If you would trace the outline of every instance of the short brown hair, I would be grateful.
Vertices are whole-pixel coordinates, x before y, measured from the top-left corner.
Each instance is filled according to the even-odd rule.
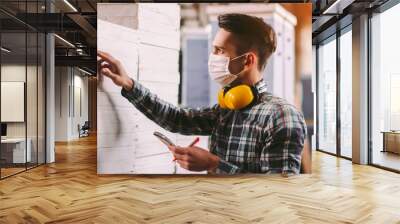
[[[259,59],[258,64],[258,68],[261,72],[265,68],[267,61],[272,54],[276,49],[276,36],[275,32],[271,26],[266,23],[260,18],[243,14],[233,13],[229,13],[218,16],[218,23],[219,27],[224,29],[233,34],[237,42],[237,54],[243,54],[252,49],[256,51]]]

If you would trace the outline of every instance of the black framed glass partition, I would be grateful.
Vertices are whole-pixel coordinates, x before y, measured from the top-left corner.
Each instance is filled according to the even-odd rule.
[[[43,11],[44,1],[2,1],[0,4],[0,45],[1,49],[0,68],[1,95],[0,100],[1,141],[0,148],[0,179],[4,178],[37,166],[45,162],[45,63],[46,56],[45,47],[46,43],[45,34],[24,23],[19,19],[27,13],[37,13]],[[8,11],[13,8],[16,11]]]
[[[362,130],[352,130],[353,110],[352,105],[364,104],[364,98],[367,109],[368,119],[366,126],[368,130],[368,137],[358,139],[363,142],[355,148],[356,161],[360,162],[361,154],[365,154],[368,148],[368,164],[400,173],[400,101],[398,97],[400,93],[400,66],[397,55],[400,50],[399,38],[400,34],[396,28],[400,19],[400,3],[395,0],[389,0],[378,6],[361,11],[355,16],[347,16],[351,20],[346,22],[346,16],[341,17],[331,28],[328,33],[333,32],[336,36],[333,41],[332,37],[316,43],[317,51],[317,124],[317,149],[332,154],[352,160],[353,147],[352,142],[352,133],[356,134],[357,138],[364,134]],[[360,99],[360,92],[352,94],[352,85],[365,89],[369,90]],[[326,73],[333,72],[336,67],[336,79],[328,81]],[[335,89],[330,87],[328,83],[333,84],[336,81],[336,98],[327,96]],[[356,20],[358,26],[353,35],[351,22]],[[352,61],[362,68],[360,72],[358,67],[353,75]],[[328,109],[335,106],[337,110],[330,110],[330,115],[337,117],[329,119]],[[330,43],[331,55],[325,55]],[[353,42],[362,47],[352,49]],[[365,116],[365,110],[357,116]],[[332,48],[335,42],[336,51]],[[336,61],[332,59],[336,53]],[[368,77],[362,81],[360,77]],[[365,57],[363,52],[369,52]],[[352,50],[356,51],[354,57]],[[329,62],[335,63],[329,66]],[[336,143],[336,151],[333,149]],[[330,58],[328,63],[326,58]]]
[[[340,103],[339,109],[340,113],[340,126],[340,155],[343,157],[352,158],[352,31],[352,26],[350,25],[345,28],[341,30],[339,39],[340,43],[339,56],[340,80],[339,82],[340,88],[339,87]]]
[[[1,57],[1,104],[0,108],[1,112],[2,137],[1,142],[1,172],[2,178],[22,171],[26,170],[26,158],[30,156],[30,151],[26,150],[29,145],[26,140],[26,110],[25,99],[27,67],[26,66],[26,32],[18,32],[8,33],[2,32],[1,37],[2,56]]]
[[[318,88],[317,97],[317,105],[318,109],[317,118],[318,122],[317,147],[318,150],[325,151],[336,155],[337,142],[336,133],[337,132],[336,125],[336,60],[336,35],[334,35],[329,38],[318,45],[317,52],[317,61],[318,65],[317,74],[317,84]]]
[[[317,146],[317,150],[342,157],[350,160],[352,156],[352,26],[350,24],[337,31],[329,37],[318,43],[316,48],[317,96]]]
[[[400,94],[400,64],[398,58],[398,52],[400,52],[400,46],[399,41],[400,37],[400,33],[397,28],[400,20],[400,4],[393,5],[393,1],[387,3],[390,7],[382,6],[383,10],[381,9],[375,11],[370,18],[370,33],[371,37],[370,46],[371,63],[370,80],[370,118],[370,163],[374,165],[393,170],[400,171],[400,102],[399,98]]]

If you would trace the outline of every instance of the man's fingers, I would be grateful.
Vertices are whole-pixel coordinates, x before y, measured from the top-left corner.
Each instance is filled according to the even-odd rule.
[[[98,50],[97,53],[98,56],[103,60],[109,63],[114,66],[117,66],[119,62],[119,61],[109,54],[105,52],[101,51]]]
[[[168,145],[170,146],[167,146],[170,151],[174,152],[176,147],[174,146]]]
[[[109,53],[99,50],[97,51],[97,55],[101,58],[113,58]]]
[[[185,150],[186,149],[178,146],[168,146],[169,150],[173,152],[175,154],[179,154],[183,155],[187,154],[187,151]]]
[[[114,79],[118,77],[119,76],[114,73],[108,68],[102,68],[101,70],[101,74],[103,74],[108,77],[114,80]]]
[[[111,71],[115,71],[116,70],[112,67],[113,66],[107,63],[102,63],[102,65],[101,63],[99,67],[100,69],[105,68],[109,68]]]
[[[178,159],[178,164],[183,168],[189,170],[189,163],[185,161],[179,160]]]
[[[186,155],[187,154],[187,150],[185,148],[179,147],[175,147],[174,153],[177,154]]]
[[[189,159],[187,155],[183,154],[181,154],[173,153],[175,158],[176,158],[176,160],[184,161],[188,161]]]
[[[173,153],[174,157],[174,161],[177,160],[189,161],[189,157],[186,149],[178,146],[168,146],[169,150]]]

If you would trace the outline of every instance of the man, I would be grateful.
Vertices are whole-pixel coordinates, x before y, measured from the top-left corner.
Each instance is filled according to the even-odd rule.
[[[208,108],[180,108],[163,101],[153,94],[145,87],[131,79],[118,61],[110,55],[104,52],[98,52],[100,73],[112,79],[115,84],[122,87],[121,93],[126,98],[139,110],[149,118],[169,131],[189,135],[210,135],[209,151],[196,146],[190,147],[169,147],[180,166],[186,169],[194,171],[202,171],[206,170],[210,173],[224,173],[228,174],[245,173],[271,173],[296,174],[300,173],[301,154],[306,133],[306,128],[303,116],[296,108],[280,98],[273,96],[267,92],[261,73],[264,69],[269,58],[276,48],[276,37],[273,29],[259,18],[241,14],[226,14],[218,17],[219,29],[213,41],[213,49],[209,59],[209,72],[211,78],[226,88],[221,93],[222,101],[218,104]],[[241,101],[228,102],[224,94],[231,94],[233,98],[239,98],[249,102],[245,102],[244,107],[236,108],[234,104]],[[240,86],[251,87],[251,92],[239,91],[229,91]],[[228,103],[234,109],[227,108]]]

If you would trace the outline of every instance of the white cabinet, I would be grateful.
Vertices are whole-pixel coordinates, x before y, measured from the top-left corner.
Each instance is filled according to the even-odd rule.
[[[3,153],[2,159],[3,159],[8,163],[21,164],[32,161],[32,155],[31,151],[32,145],[32,140],[28,137],[25,142],[25,138],[7,138],[1,140],[1,144]],[[11,156],[8,158],[6,157]]]

